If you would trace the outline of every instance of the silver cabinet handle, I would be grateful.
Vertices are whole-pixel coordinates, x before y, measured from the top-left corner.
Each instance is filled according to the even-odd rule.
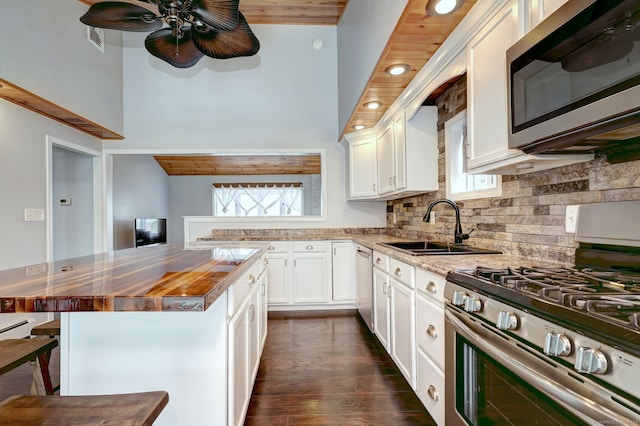
[[[249,322],[252,323],[255,321],[255,317],[256,317],[255,313],[256,309],[255,310],[255,305],[251,304],[249,310]]]
[[[402,275],[402,271],[399,267],[395,269],[394,274],[399,277],[403,276]]]
[[[375,263],[377,264],[381,264],[382,261],[380,257],[378,257],[377,259],[376,257]]]
[[[426,290],[429,292],[434,294],[437,293],[437,286],[433,281],[429,281],[426,287]]]
[[[312,250],[314,249],[313,245],[307,245],[306,248],[308,250]]]
[[[252,274],[250,274],[248,278],[248,283],[251,284],[255,284],[256,280],[255,276]]]
[[[383,282],[383,294],[387,294],[387,288],[388,286],[386,282]]]
[[[275,250],[275,247],[273,245],[269,245],[268,248],[268,250],[273,251],[271,250]]]
[[[430,337],[434,338],[434,339],[438,337],[438,333],[436,328],[434,325],[430,324],[427,328],[426,332]]]
[[[439,395],[436,389],[433,385],[430,385],[428,388],[427,392],[429,396],[432,400],[437,401],[439,400]]]

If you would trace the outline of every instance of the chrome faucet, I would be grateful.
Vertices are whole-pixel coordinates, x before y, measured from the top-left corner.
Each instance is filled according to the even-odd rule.
[[[456,203],[448,199],[441,199],[433,202],[429,205],[426,213],[423,218],[423,222],[429,222],[432,208],[437,204],[441,203],[445,203],[450,205],[455,209],[456,224],[454,234],[454,238],[455,244],[462,244],[463,240],[468,239],[470,234],[473,230],[468,233],[463,233],[461,225],[460,216],[460,212],[458,207]]]

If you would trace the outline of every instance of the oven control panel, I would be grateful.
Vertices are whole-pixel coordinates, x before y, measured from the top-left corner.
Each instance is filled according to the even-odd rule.
[[[640,358],[605,344],[565,326],[561,326],[526,310],[515,307],[460,285],[448,281],[445,286],[444,296],[446,305],[452,305],[474,318],[480,319],[486,324],[494,327],[497,332],[516,337],[541,355],[562,363],[576,372],[585,375],[596,375],[599,379],[632,395],[639,397],[638,383],[640,383]]]

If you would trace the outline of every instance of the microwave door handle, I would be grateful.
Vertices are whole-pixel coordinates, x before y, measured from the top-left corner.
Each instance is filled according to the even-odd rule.
[[[516,372],[525,381],[567,409],[577,417],[589,423],[605,421],[609,422],[616,421],[622,424],[628,423],[629,419],[600,405],[594,405],[593,401],[578,394],[569,387],[564,386],[549,378],[545,378],[540,372],[533,369],[519,360],[517,353],[509,353],[490,342],[491,338],[484,336],[481,329],[468,324],[448,309],[445,309],[446,320],[454,326],[456,333],[461,335],[475,345],[482,351],[505,366],[510,370]],[[514,352],[521,352],[522,350],[513,346]],[[503,345],[505,341],[499,340]]]

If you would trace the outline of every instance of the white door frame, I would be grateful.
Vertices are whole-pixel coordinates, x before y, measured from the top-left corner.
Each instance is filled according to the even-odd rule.
[[[103,176],[103,156],[102,152],[50,135],[46,135],[46,204],[48,213],[46,217],[46,261],[49,262],[53,261],[53,220],[52,216],[54,200],[52,196],[53,186],[53,148],[56,147],[83,154],[93,157],[93,202],[94,206],[93,210],[94,214],[94,253],[100,253],[106,251],[106,208],[105,195],[106,191]]]

